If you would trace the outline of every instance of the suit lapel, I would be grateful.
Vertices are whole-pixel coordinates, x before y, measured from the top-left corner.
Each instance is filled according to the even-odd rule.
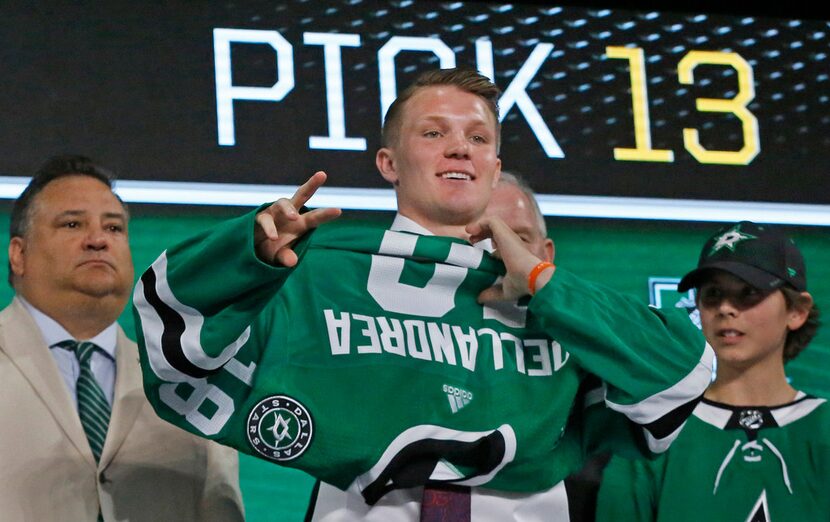
[[[16,297],[0,318],[0,349],[4,350],[9,358],[31,385],[64,433],[67,438],[94,468],[95,462],[74,404],[55,362],[32,317]]]
[[[132,428],[145,402],[137,351],[134,343],[125,336],[123,331],[119,326],[116,350],[116,376],[111,418],[106,440],[102,453],[100,465],[102,469],[110,463]]]

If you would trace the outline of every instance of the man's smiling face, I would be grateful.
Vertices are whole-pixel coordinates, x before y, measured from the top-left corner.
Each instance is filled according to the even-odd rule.
[[[438,231],[447,226],[463,226],[481,217],[500,173],[501,163],[497,151],[497,121],[484,100],[478,96],[453,86],[429,86],[415,93],[404,106],[397,140],[378,152],[377,165],[385,179],[396,186],[399,212],[432,231]]]

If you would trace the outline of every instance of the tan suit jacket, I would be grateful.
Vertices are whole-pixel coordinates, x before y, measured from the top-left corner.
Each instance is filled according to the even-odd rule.
[[[136,346],[119,327],[116,351],[116,378],[111,420],[100,463],[96,465],[74,404],[52,356],[31,316],[16,298],[0,315],[0,521],[66,522],[95,522],[100,511],[105,521],[235,521],[244,519],[238,480],[238,458],[234,450],[194,436],[159,419],[144,395]]]

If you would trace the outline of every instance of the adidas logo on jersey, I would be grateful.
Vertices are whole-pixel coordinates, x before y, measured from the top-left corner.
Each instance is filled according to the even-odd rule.
[[[443,387],[443,391],[446,395],[448,399],[452,413],[456,413],[467,405],[473,400],[473,396],[472,392],[450,385],[444,384]]]

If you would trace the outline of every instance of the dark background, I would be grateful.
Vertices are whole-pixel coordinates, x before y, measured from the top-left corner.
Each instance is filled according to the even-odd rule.
[[[0,114],[4,123],[0,128],[0,175],[27,176],[51,153],[81,150],[116,168],[123,179],[280,184],[298,184],[319,168],[330,172],[329,186],[386,187],[373,166],[380,120],[377,50],[393,36],[438,36],[455,51],[458,65],[475,65],[474,39],[485,36],[493,41],[496,82],[505,88],[539,41],[555,45],[527,91],[566,156],[548,159],[517,106],[505,115],[502,155],[505,167],[523,173],[540,193],[830,204],[827,181],[830,120],[828,109],[828,25],[805,7],[675,3],[656,12],[647,2],[617,2],[589,2],[558,8],[551,2],[522,2],[510,6],[481,2],[369,2],[353,0],[210,2],[115,2],[38,3],[36,7],[9,4],[0,10]],[[235,101],[236,146],[217,145],[212,29],[216,27],[276,30],[293,45],[295,87],[281,102]],[[761,153],[747,166],[700,164],[683,147],[682,128],[699,128],[703,145],[712,150],[737,150],[744,144],[739,121],[731,115],[695,111],[697,97],[731,98],[738,84],[732,67],[700,66],[695,71],[695,85],[681,87],[677,78],[677,61],[691,50],[733,51],[750,63],[755,79],[755,98],[748,107],[758,120]],[[322,46],[303,44],[303,32],[340,32],[361,34],[361,48],[342,48],[347,136],[367,138],[366,152],[308,150],[308,136],[328,134]],[[616,161],[612,148],[635,146],[627,60],[605,58],[605,46],[639,46],[645,53],[653,148],[674,150],[673,163]],[[232,45],[234,85],[270,85],[276,78],[274,51],[263,45]],[[438,65],[431,53],[411,52],[399,54],[396,63],[399,90],[421,71]]]

